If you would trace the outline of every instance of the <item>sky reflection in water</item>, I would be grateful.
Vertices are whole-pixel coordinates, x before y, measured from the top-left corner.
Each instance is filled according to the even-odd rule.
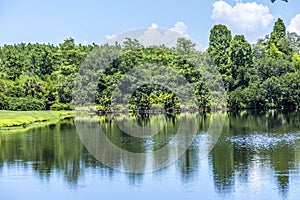
[[[131,199],[164,199],[168,198],[179,199],[278,199],[286,198],[297,199],[300,195],[300,112],[270,111],[261,113],[246,111],[237,113],[226,113],[227,118],[221,137],[215,147],[205,159],[199,159],[199,150],[208,127],[211,114],[207,113],[199,116],[199,133],[188,151],[177,161],[171,165],[154,173],[138,174],[125,173],[108,168],[92,157],[82,144],[79,138],[72,121],[65,121],[58,124],[42,128],[37,128],[24,133],[0,134],[0,194],[2,199],[85,199],[89,198],[114,199],[120,198]],[[147,150],[165,144],[173,135],[172,129],[166,129],[163,133],[156,136],[156,142],[138,143],[115,127],[113,121],[106,121],[104,125],[111,127],[110,135],[112,140],[119,138],[123,146],[130,144]],[[166,122],[169,127],[175,127],[181,115],[173,115],[168,117]],[[124,163],[129,167],[136,163]]]

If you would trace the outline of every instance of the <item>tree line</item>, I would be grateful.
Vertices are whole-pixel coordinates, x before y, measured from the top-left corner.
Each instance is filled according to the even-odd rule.
[[[279,18],[275,23],[273,27],[273,31],[263,39],[258,40],[256,44],[252,45],[248,43],[243,35],[238,35],[232,36],[230,31],[223,25],[217,25],[213,27],[210,34],[209,47],[207,51],[216,65],[220,73],[222,74],[226,89],[229,95],[228,100],[228,106],[235,108],[269,108],[276,107],[295,108],[299,106],[300,100],[300,58],[299,54],[300,50],[300,36],[295,33],[287,33],[284,22]]]
[[[241,35],[232,36],[231,31],[224,25],[215,25],[210,32],[208,49],[203,52],[197,51],[194,44],[189,39],[179,38],[175,47],[155,46],[146,47],[140,44],[137,40],[128,38],[122,44],[108,45],[87,45],[75,44],[74,39],[69,38],[59,45],[22,43],[13,45],[5,45],[0,48],[0,109],[13,110],[63,110],[72,109],[73,90],[76,81],[83,81],[84,76],[79,80],[77,75],[80,71],[80,67],[94,51],[104,52],[108,55],[119,55],[116,59],[109,63],[104,70],[94,71],[99,78],[95,87],[96,91],[95,100],[100,110],[111,110],[112,98],[112,92],[117,84],[128,71],[150,63],[158,66],[171,68],[180,74],[192,85],[199,108],[210,107],[216,107],[211,98],[212,92],[205,80],[205,72],[211,70],[213,65],[220,74],[215,78],[223,80],[227,95],[216,95],[219,99],[226,98],[227,106],[233,108],[261,108],[282,107],[295,108],[299,106],[300,98],[300,36],[295,33],[287,33],[284,22],[279,18],[275,24],[272,32],[252,45]],[[167,88],[162,87],[156,84],[140,86],[130,97],[128,107],[133,110],[141,110],[156,107],[164,109],[178,109],[182,107],[176,95]],[[172,77],[165,77],[166,81],[171,81]]]

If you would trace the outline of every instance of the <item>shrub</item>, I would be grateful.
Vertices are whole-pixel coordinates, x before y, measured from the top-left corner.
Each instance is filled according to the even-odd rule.
[[[72,108],[71,104],[67,103],[68,104],[60,103],[54,103],[50,108],[50,110],[72,110]]]
[[[10,110],[19,111],[36,110],[44,110],[45,108],[45,104],[43,100],[32,98],[26,98],[22,97],[18,98],[14,97],[8,97],[8,102],[7,109]]]
[[[7,109],[7,98],[4,94],[0,93],[0,110],[3,110]]]

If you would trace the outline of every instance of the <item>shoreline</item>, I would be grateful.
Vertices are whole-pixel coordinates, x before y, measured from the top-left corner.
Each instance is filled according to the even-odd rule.
[[[45,111],[47,110],[39,111],[14,111],[0,110],[0,134],[4,133],[8,133],[26,131],[32,128],[41,127],[53,124],[55,124],[64,119],[73,118],[76,111],[75,110],[53,111]],[[130,112],[126,113],[135,114],[148,114],[152,115],[166,113],[171,113],[176,114],[188,112],[219,112],[217,111],[226,112],[233,112],[247,110],[245,111],[250,111],[257,110],[255,111],[280,110],[292,111],[296,111],[299,109],[284,109],[280,108],[266,109],[237,109],[223,108],[221,109],[206,109],[180,110],[180,112],[171,112],[159,110],[155,110],[151,112],[147,111],[139,112],[140,111]],[[126,114],[122,112],[104,111],[97,110],[96,112],[91,112],[100,117],[100,116],[124,114]]]
[[[233,108],[228,107],[224,108],[209,108],[181,109],[158,109],[138,110],[97,110],[93,111],[96,115],[100,116],[114,114],[124,114],[128,113],[133,114],[155,114],[172,113],[176,114],[189,112],[193,113],[194,112],[220,112],[218,111],[225,112],[236,112],[246,110],[251,111],[249,110],[255,111],[259,111],[278,110],[297,111],[299,109],[298,107],[294,108],[270,107],[272,108]]]
[[[26,131],[32,128],[45,126],[47,125],[54,124],[64,119],[70,118],[74,116],[74,111],[13,111],[1,110],[0,113],[0,133],[8,133],[15,132]]]

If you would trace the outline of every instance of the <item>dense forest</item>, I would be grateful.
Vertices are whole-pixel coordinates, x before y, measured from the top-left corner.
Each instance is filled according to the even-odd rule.
[[[182,75],[193,87],[199,108],[218,106],[211,102],[211,92],[205,81],[204,72],[215,66],[223,80],[227,95],[219,98],[226,98],[228,108],[296,108],[300,105],[300,36],[295,33],[288,33],[282,20],[278,19],[274,25],[272,32],[252,45],[247,41],[243,35],[232,35],[230,30],[224,25],[215,25],[210,32],[208,49],[203,52],[197,51],[194,44],[189,39],[179,38],[175,47],[171,48],[163,46],[153,46],[147,47],[140,44],[137,40],[128,38],[122,44],[108,45],[87,45],[75,44],[74,39],[69,38],[57,46],[49,44],[22,44],[6,45],[0,47],[0,109],[5,110],[65,110],[72,109],[73,90],[81,65],[91,53],[96,50],[112,54],[116,53],[120,56],[103,70],[99,72],[95,100],[100,110],[111,110],[112,91],[117,83],[128,70],[147,64],[170,67]],[[175,94],[167,88],[153,84],[141,86],[132,96],[128,105],[132,110],[143,109],[148,109],[154,106],[166,109],[182,108]],[[167,81],[171,81],[171,77],[165,77]]]

